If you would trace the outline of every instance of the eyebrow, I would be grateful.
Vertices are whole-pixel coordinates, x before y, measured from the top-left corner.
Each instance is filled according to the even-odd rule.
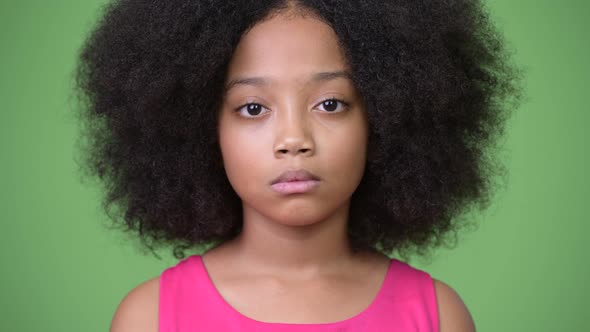
[[[333,71],[331,72],[322,72],[316,73],[311,76],[310,82],[316,83],[321,82],[325,82],[341,78],[347,79],[352,81],[352,75],[347,71]],[[224,90],[226,92],[232,88],[237,85],[241,85],[260,86],[269,85],[270,81],[268,78],[262,77],[245,77],[241,78],[237,78],[230,81],[226,86]]]

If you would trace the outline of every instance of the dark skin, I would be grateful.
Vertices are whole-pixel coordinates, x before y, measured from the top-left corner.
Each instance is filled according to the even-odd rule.
[[[349,71],[333,31],[319,20],[298,17],[288,18],[279,16],[259,24],[243,36],[230,64],[227,81],[232,82],[247,76],[263,77],[266,83],[238,84],[227,91],[220,114],[219,136],[224,163],[229,180],[243,202],[243,230],[237,238],[204,255],[204,261],[221,294],[235,309],[258,321],[295,323],[302,322],[333,322],[353,316],[367,307],[377,293],[386,271],[389,260],[381,254],[352,254],[346,234],[346,226],[351,196],[361,179],[366,158],[367,130],[366,116],[359,96],[348,76],[332,75],[321,80],[313,79],[321,73],[345,73]],[[283,170],[305,168],[320,177],[319,186],[310,192],[298,194],[275,193],[267,184]],[[253,117],[244,110],[233,111],[245,103],[254,103],[263,107],[263,111]],[[339,99],[336,107],[328,108],[321,102],[327,98]],[[352,297],[358,301],[346,301]]]
[[[314,80],[318,73],[347,73],[348,67],[331,28],[313,16],[287,15],[283,13],[261,22],[243,36],[232,59],[226,82],[243,81],[227,90],[219,115],[219,135],[224,164],[230,182],[242,201],[243,213],[243,229],[239,236],[205,253],[203,260],[210,277],[219,292],[230,306],[247,317],[264,322],[305,323],[325,323],[343,320],[356,315],[369,305],[379,291],[390,260],[379,252],[352,252],[346,235],[350,198],[362,176],[366,158],[367,132],[366,118],[360,97],[346,75],[329,75],[328,79]],[[111,332],[157,331],[159,277],[138,286],[125,297],[116,312],[111,327]],[[434,279],[439,309],[440,331],[475,331],[472,318],[460,297],[452,288],[440,281]],[[294,194],[281,194],[272,190],[269,182],[287,168],[305,168],[320,177],[319,185],[309,192]],[[327,98],[343,101],[337,108],[323,102]],[[255,104],[261,107],[250,114],[244,104]],[[254,76],[263,80],[243,80]]]

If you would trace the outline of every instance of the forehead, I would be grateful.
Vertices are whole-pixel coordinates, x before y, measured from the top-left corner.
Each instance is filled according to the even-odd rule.
[[[345,58],[335,33],[331,27],[319,19],[309,16],[289,16],[278,14],[257,24],[243,35],[232,57],[227,77],[252,75],[286,79],[298,79],[317,72],[341,70],[347,69]]]

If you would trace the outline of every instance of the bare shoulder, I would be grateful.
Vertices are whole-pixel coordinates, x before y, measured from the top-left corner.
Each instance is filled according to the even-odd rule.
[[[439,332],[475,332],[475,325],[471,315],[463,301],[456,291],[444,282],[433,278],[438,305],[439,317]]]
[[[159,284],[160,276],[148,280],[140,284],[129,292],[123,299],[117,308],[111,323],[110,332],[158,332],[158,314],[159,292]]]

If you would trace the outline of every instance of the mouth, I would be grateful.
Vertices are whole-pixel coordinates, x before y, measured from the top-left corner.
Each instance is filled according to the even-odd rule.
[[[318,186],[320,182],[320,178],[314,174],[302,169],[298,170],[291,170],[283,172],[282,174],[271,182],[271,188],[275,191],[281,194],[289,194],[309,192]]]

